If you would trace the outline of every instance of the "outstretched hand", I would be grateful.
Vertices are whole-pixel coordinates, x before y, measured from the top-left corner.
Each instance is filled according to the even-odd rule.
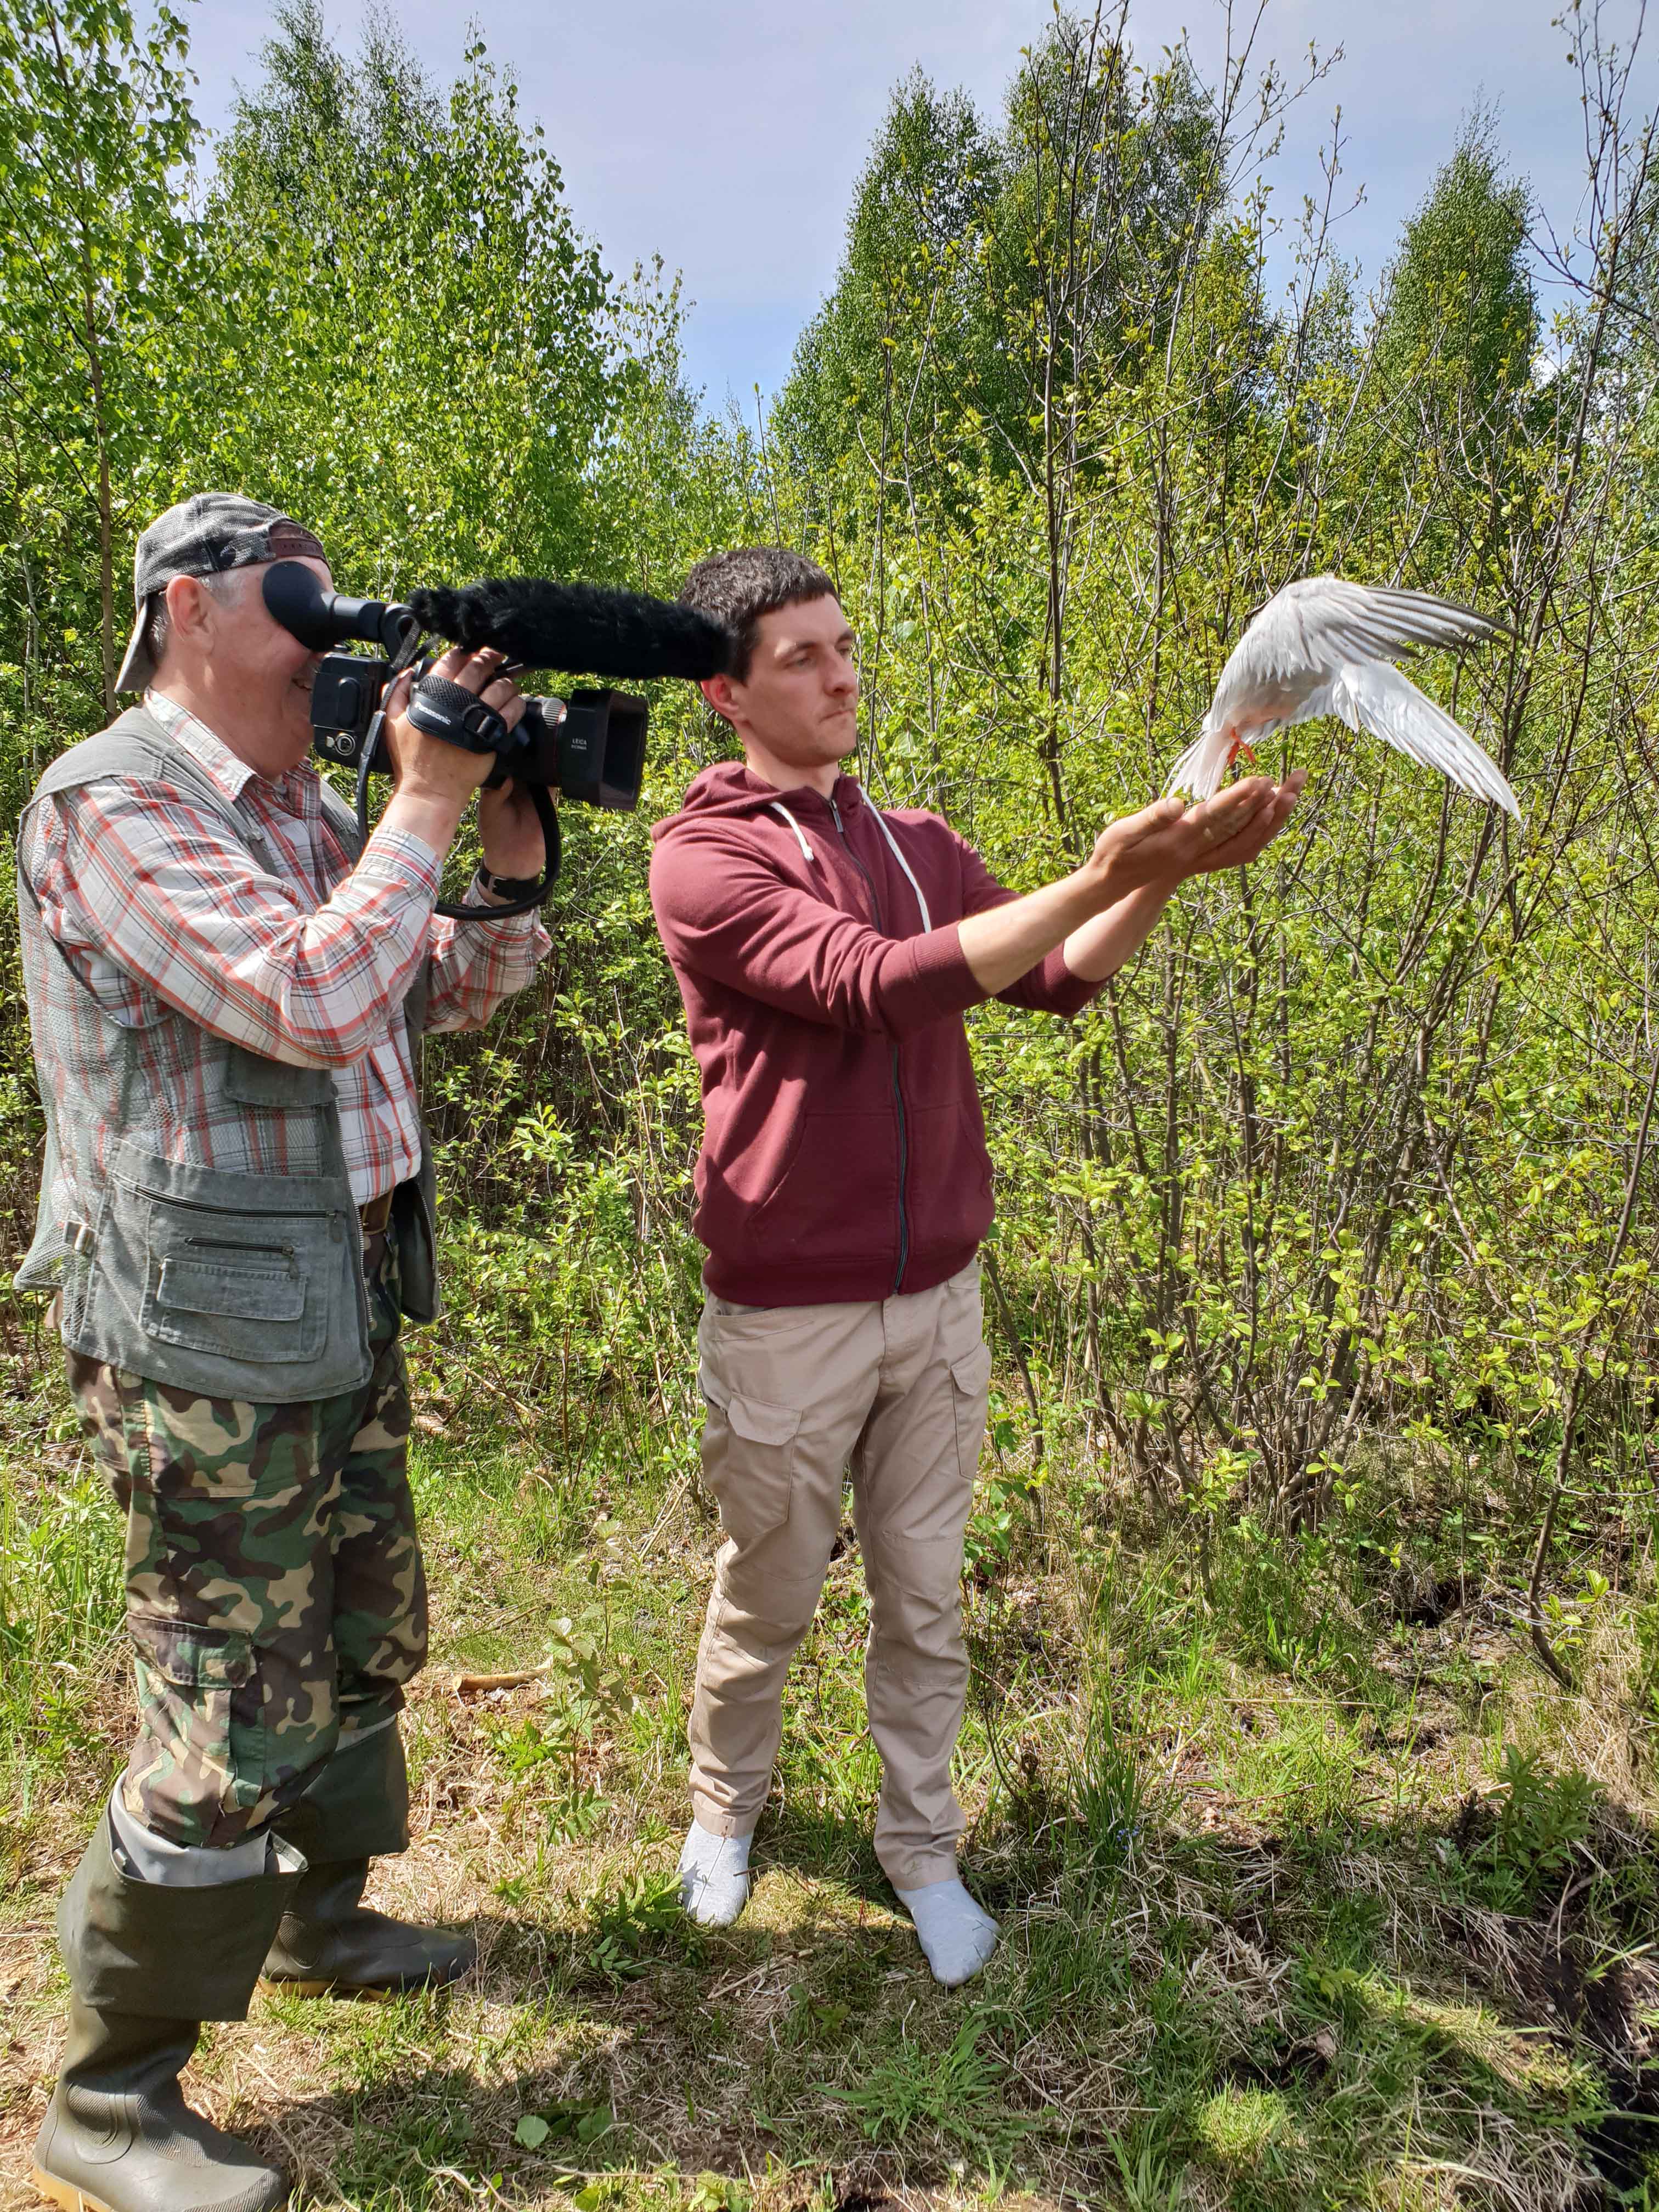
[[[1268,798],[1241,823],[1212,823],[1203,834],[1206,847],[1187,873],[1198,874],[1245,864],[1256,859],[1283,828],[1297,805],[1306,781],[1306,770],[1291,769],[1279,784],[1267,786]],[[1188,818],[1205,811],[1203,806],[1190,810]],[[1213,807],[1215,799],[1205,804]]]
[[[1284,825],[1298,800],[1306,775],[1293,769],[1279,786],[1264,777],[1246,778],[1191,808],[1169,797],[1109,824],[1097,841],[1088,867],[1101,877],[1107,898],[1113,901],[1147,884],[1175,884],[1188,877],[1255,860]]]
[[[1099,902],[1092,915],[1063,940],[1066,964],[1075,976],[1096,983],[1114,974],[1144,943],[1172,891],[1187,877],[1243,864],[1257,857],[1283,826],[1298,801],[1305,776],[1293,770],[1278,786],[1263,778],[1249,778],[1188,809],[1170,797],[1108,826],[1081,874],[1091,879],[1091,895]]]

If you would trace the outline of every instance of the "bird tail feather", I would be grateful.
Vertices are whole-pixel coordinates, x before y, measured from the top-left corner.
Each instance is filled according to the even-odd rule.
[[[1197,740],[1184,750],[1172,767],[1164,788],[1163,796],[1188,796],[1197,803],[1212,797],[1221,784],[1227,763],[1227,748],[1224,738],[1210,731],[1207,725]]]

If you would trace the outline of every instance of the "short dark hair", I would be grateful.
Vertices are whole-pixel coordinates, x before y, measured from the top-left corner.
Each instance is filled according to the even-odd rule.
[[[735,641],[726,672],[738,683],[748,679],[762,617],[783,606],[837,596],[836,586],[826,571],[791,548],[760,544],[708,555],[692,568],[679,594],[679,601],[722,624]]]

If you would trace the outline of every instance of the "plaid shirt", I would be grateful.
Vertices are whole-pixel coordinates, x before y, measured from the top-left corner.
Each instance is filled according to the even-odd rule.
[[[400,1008],[421,960],[428,963],[428,1031],[475,1028],[531,979],[550,943],[534,915],[465,926],[432,914],[440,884],[440,860],[420,838],[378,828],[356,866],[324,811],[319,775],[307,764],[270,780],[242,763],[198,719],[156,690],[145,704],[164,729],[266,839],[276,866],[269,873],[212,817],[177,793],[140,779],[116,776],[37,804],[22,858],[45,926],[107,1016],[143,1035],[151,1141],[166,1158],[234,1171],[308,1172],[308,1162],[249,1159],[249,1132],[240,1119],[208,1127],[170,1012],[269,1059],[334,1071],[345,1158],[358,1203],[387,1191],[419,1169],[420,1127],[413,1068]]]

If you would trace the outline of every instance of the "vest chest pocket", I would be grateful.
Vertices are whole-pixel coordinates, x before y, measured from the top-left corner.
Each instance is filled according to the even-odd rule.
[[[145,1333],[162,1343],[260,1364],[313,1359],[322,1348],[326,1324],[331,1266],[331,1222],[326,1215],[224,1215],[204,1206],[151,1195],[147,1208],[145,1287],[139,1321]]]
[[[313,1175],[325,1168],[328,1121],[338,1097],[334,1078],[330,1069],[295,1066],[270,1060],[236,1045],[224,1047],[222,1084],[225,1097],[238,1107],[248,1129],[253,1159],[283,1162],[287,1171]]]
[[[291,1110],[322,1109],[334,1101],[337,1094],[331,1070],[280,1062],[256,1054],[241,1046],[229,1045],[225,1048],[224,1087],[228,1097],[252,1107]]]

